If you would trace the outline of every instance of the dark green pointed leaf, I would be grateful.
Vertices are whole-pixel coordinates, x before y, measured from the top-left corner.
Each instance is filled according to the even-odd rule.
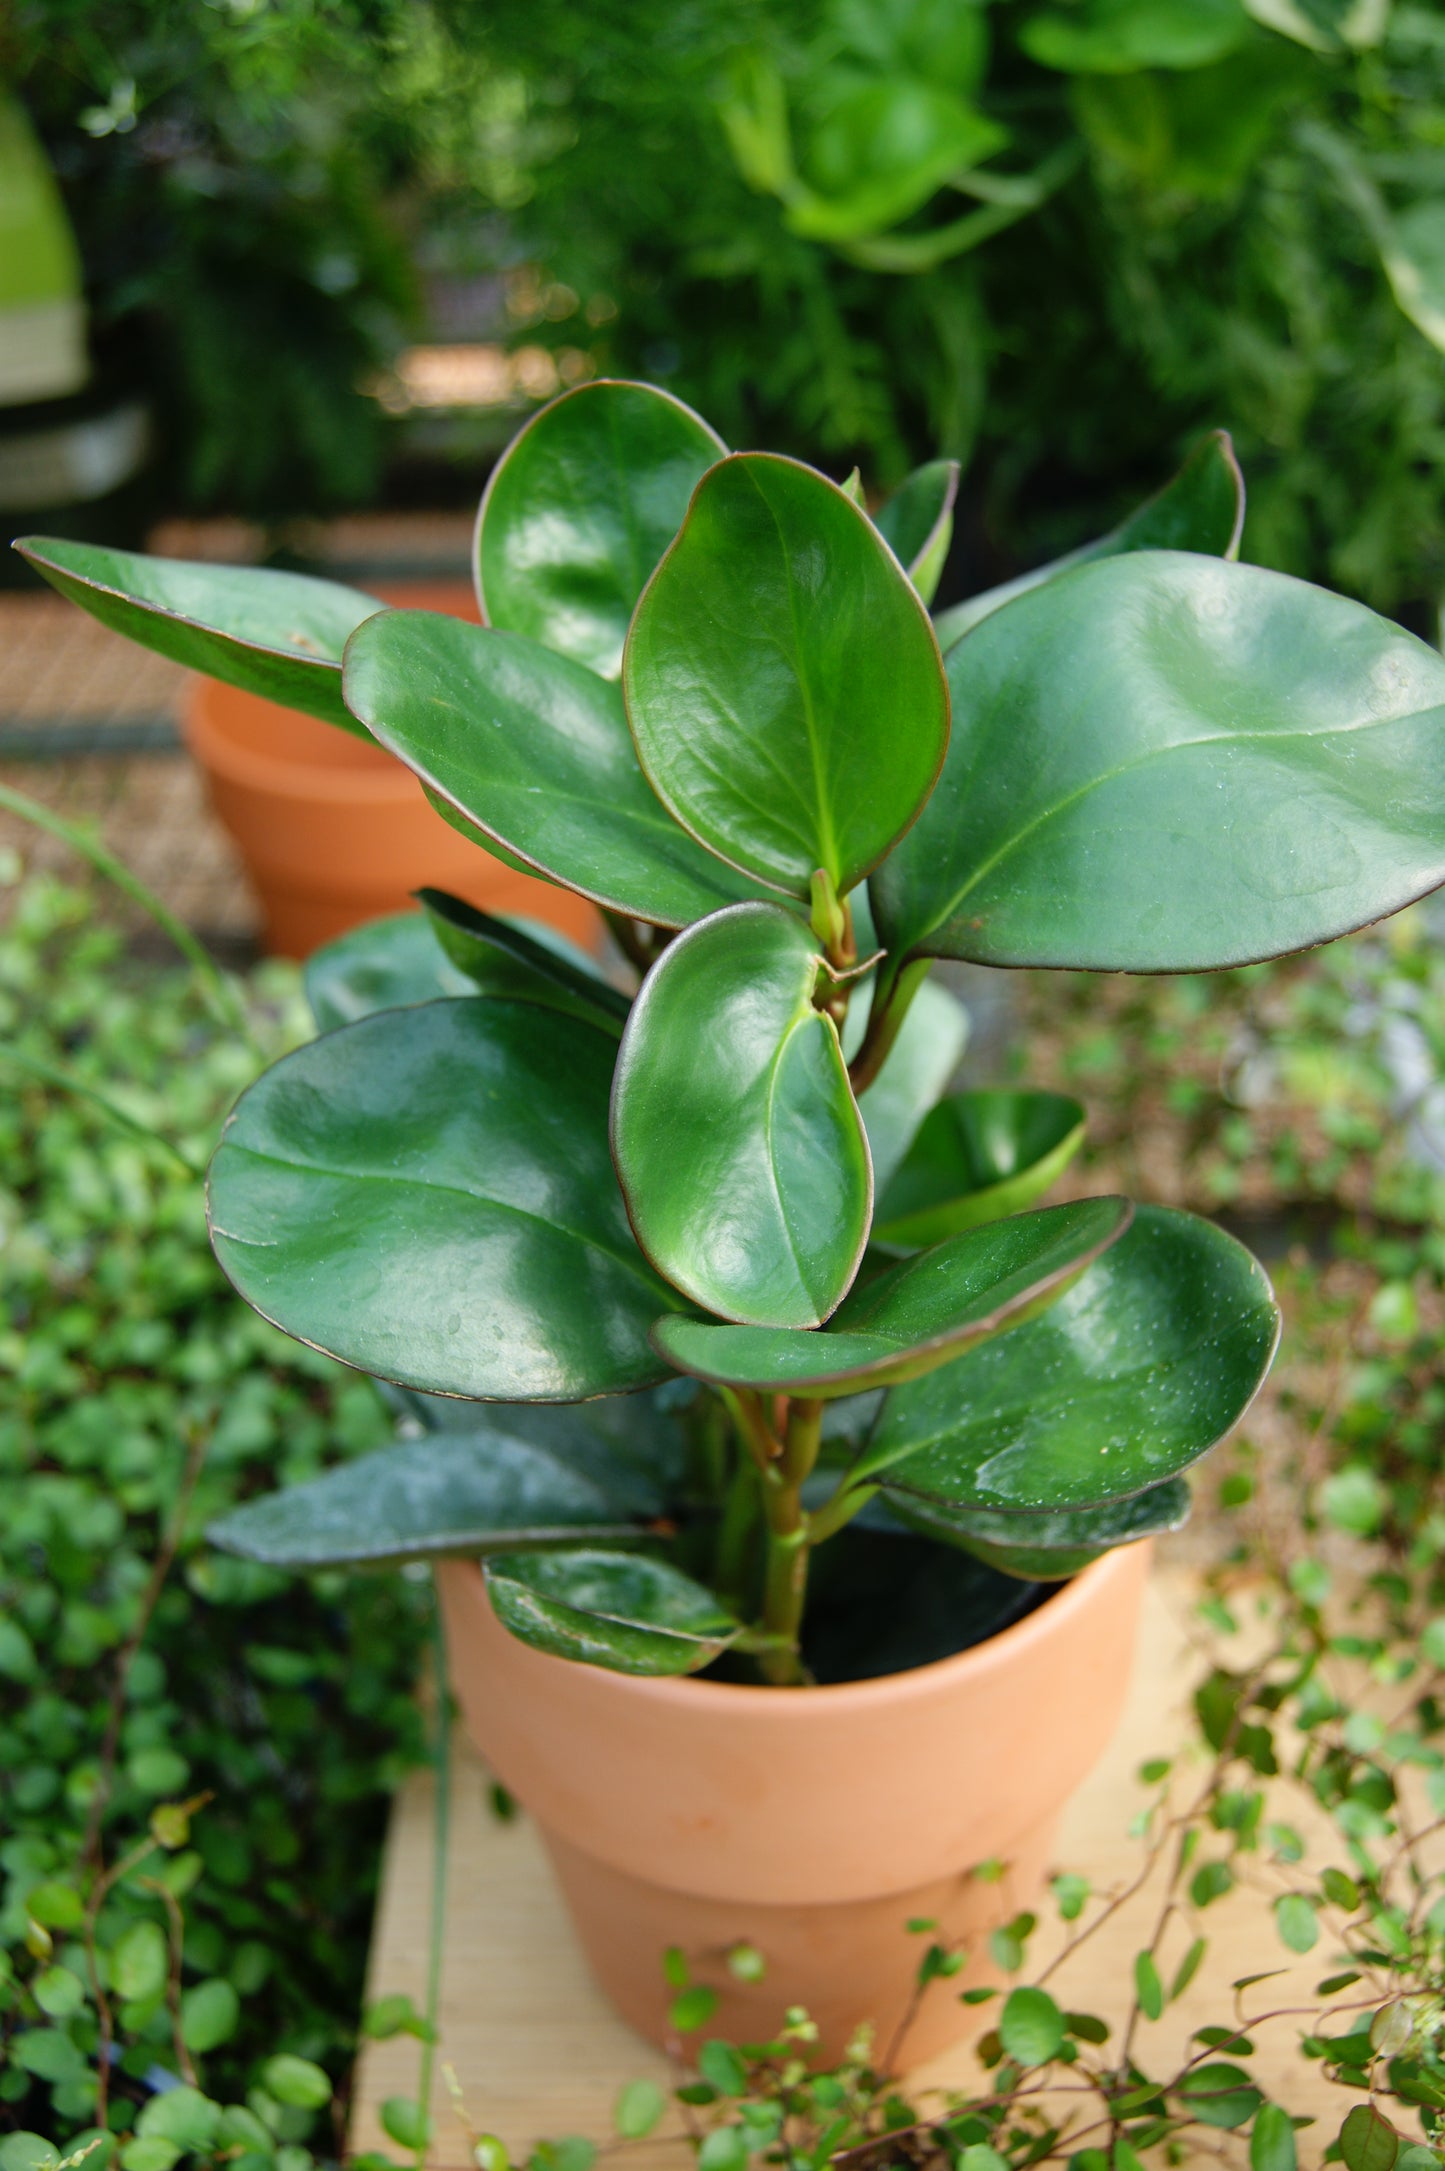
[[[592,1550],[499,1555],[484,1563],[488,1594],[500,1621],[515,1637],[551,1655],[636,1676],[689,1675],[710,1663],[737,1637],[741,1626],[709,1590],[669,1564],[647,1555]]]
[[[1278,1315],[1266,1275],[1246,1249],[1208,1222],[1174,1210],[1139,1206],[1130,1230],[1042,1315],[927,1377],[891,1391],[854,1474],[861,1479],[889,1471],[890,1498],[901,1491],[954,1506],[1019,1513],[1087,1508],[1143,1491],[1181,1473],[1232,1429],[1268,1371],[1278,1336]]]
[[[954,507],[959,481],[959,462],[939,459],[916,470],[879,509],[875,523],[908,573],[925,604],[933,600],[952,536]]]
[[[913,1249],[936,1243],[962,1230],[1019,1212],[1044,1194],[1075,1154],[1083,1140],[1085,1117],[1081,1104],[1066,1096],[1043,1092],[980,1090],[951,1095],[928,1112],[895,1174],[882,1190],[872,1233],[874,1242],[884,1248]]]
[[[530,928],[512,919],[492,915],[445,893],[425,887],[416,893],[428,918],[433,939],[466,988],[536,1002],[619,1033],[630,1007],[629,1000],[602,977],[594,959],[558,932],[535,922]]]
[[[366,922],[312,953],[303,969],[304,991],[319,1031],[326,1032],[377,1011],[476,992],[472,982],[449,962],[422,911],[409,911]]]
[[[539,872],[611,909],[658,924],[677,927],[756,890],[757,886],[705,850],[670,818],[639,769],[616,684],[518,634],[494,631],[431,612],[391,611],[362,629],[346,650],[346,698],[374,735],[421,778],[428,791],[457,808],[486,844],[529,872]]]
[[[1044,66],[1069,73],[1134,74],[1142,69],[1193,69],[1223,59],[1251,34],[1251,19],[1243,0],[1089,0],[1088,6],[1036,14],[1021,28],[1020,43],[1031,58]]]
[[[822,964],[811,932],[779,905],[734,906],[687,930],[653,967],[632,1010],[618,1057],[612,1112],[612,1149],[633,1226],[652,1263],[686,1294],[724,1318],[771,1326],[815,1326],[835,1309],[854,1277],[866,1240],[873,1185],[865,1134],[833,1023],[812,1004]]]
[[[485,1412],[463,1404],[473,1428],[399,1442],[332,1469],[316,1478],[245,1504],[209,1527],[208,1538],[224,1550],[277,1567],[303,1569],[460,1555],[472,1557],[491,1551],[642,1536],[669,1505],[663,1490],[617,1459],[607,1438],[589,1424],[587,1410],[498,1406]]]
[[[872,1386],[914,1379],[953,1363],[961,1350],[1020,1323],[1051,1302],[1126,1230],[1133,1210],[1124,1198],[1105,1197],[1063,1205],[970,1231],[884,1272],[851,1293],[822,1334],[746,1325],[721,1325],[669,1315],[653,1328],[653,1344],[673,1367],[707,1379],[824,1399],[854,1395]]]
[[[977,623],[1008,602],[1077,565],[1145,549],[1183,550],[1235,560],[1238,554],[1245,512],[1245,487],[1228,431],[1211,432],[1192,452],[1177,475],[1164,488],[1134,510],[1117,528],[1072,552],[942,612],[934,623],[944,653]]]
[[[944,988],[926,981],[915,995],[897,1039],[877,1077],[858,1099],[868,1136],[877,1190],[889,1184],[927,1112],[934,1106],[962,1056],[968,1033],[968,1016],[962,1004]],[[866,988],[854,996],[843,1036],[844,1050],[850,1061],[860,1044],[868,1007]]]
[[[297,1338],[365,1370],[425,1390],[500,1401],[569,1401],[634,1389],[664,1377],[645,1331],[672,1296],[633,1243],[607,1155],[606,1108],[616,1044],[605,1031],[530,1004],[478,997],[378,1013],[284,1057],[240,1098],[213,1158],[208,1194],[213,1240],[222,1267],[249,1304]]]
[[[693,488],[727,449],[706,423],[673,396],[649,385],[602,380],[567,393],[537,414],[514,439],[494,470],[482,501],[476,537],[477,587],[484,619],[489,625],[521,633],[611,679],[618,675],[628,623],[644,585],[683,520]]]
[[[1004,1573],[1026,1581],[1057,1581],[1073,1576],[1111,1548],[1182,1527],[1189,1515],[1191,1503],[1187,1482],[1175,1477],[1124,1500],[1090,1508],[1052,1513],[1016,1514],[956,1509],[903,1492],[891,1492],[885,1476],[884,1493],[898,1518],[922,1534],[955,1546]]]
[[[1316,943],[1395,911],[1445,880],[1445,658],[1363,606],[1272,571],[1175,552],[1146,552],[1081,566],[995,614],[948,654],[956,722],[944,773],[921,818],[869,885],[880,934],[891,949],[992,963],[1141,971],[1201,970],[1266,958]]]
[[[622,667],[628,715],[644,770],[665,804],[702,843],[765,883],[806,900],[814,870],[826,869],[839,895],[855,886],[913,820],[938,771],[948,736],[948,698],[932,630],[921,601],[866,514],[829,480],[799,462],[751,453],[721,461],[699,484],[683,527],[639,602]]]
[[[159,558],[72,540],[28,536],[15,547],[60,592],[110,628],[176,662],[364,737],[366,733],[342,700],[340,664],[345,642],[357,625],[386,607],[371,595],[325,580],[267,569],[218,566]]]

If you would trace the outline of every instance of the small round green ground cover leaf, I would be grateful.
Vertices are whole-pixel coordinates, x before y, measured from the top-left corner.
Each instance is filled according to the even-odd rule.
[[[1143,1491],[1181,1473],[1226,1434],[1246,1409],[1268,1369],[1278,1339],[1278,1313],[1265,1272],[1244,1247],[1209,1222],[1170,1209],[1140,1206],[1127,1233],[1040,1317],[979,1346],[934,1374],[891,1391],[853,1475],[860,1480],[889,1470],[889,1487],[956,1506],[1022,1513],[1086,1508]]]
[[[683,1293],[723,1318],[768,1327],[815,1327],[836,1308],[855,1275],[867,1237],[873,1183],[866,1137],[833,1022],[812,1003],[822,963],[812,933],[781,906],[755,902],[714,914],[679,937],[653,967],[632,1009],[618,1055],[611,1114],[613,1156],[637,1240],[657,1268]]]
[[[1039,64],[1069,73],[1133,74],[1143,68],[1192,69],[1218,61],[1234,50],[1251,33],[1251,19],[1242,0],[1091,0],[1083,9],[1035,14],[1020,32],[1020,45]]]
[[[1191,453],[1177,475],[1110,532],[1044,565],[949,608],[935,619],[935,630],[945,653],[973,626],[1006,603],[1081,563],[1146,549],[1176,549],[1233,559],[1238,555],[1245,512],[1245,485],[1228,431],[1212,431]]]
[[[1357,2104],[1346,2116],[1338,2138],[1339,2151],[1348,2171],[1392,2171],[1399,2154],[1399,2136],[1388,2118],[1374,2104]]]
[[[1250,2171],[1297,2171],[1297,2149],[1293,2121],[1282,2105],[1265,2101],[1256,2113],[1250,2136]]]
[[[918,1378],[952,1363],[961,1349],[998,1333],[1056,1295],[1126,1231],[1133,1211],[1127,1199],[1107,1197],[1057,1206],[974,1230],[885,1271],[852,1292],[820,1335],[752,1326],[726,1326],[678,1317],[663,1318],[653,1330],[654,1347],[676,1368],[707,1379],[833,1400],[879,1385]]]
[[[854,887],[913,821],[939,770],[948,738],[948,693],[933,632],[921,600],[868,516],[828,479],[797,461],[747,453],[721,461],[699,484],[684,524],[637,606],[622,669],[627,711],[643,769],[667,808],[710,849],[764,883],[806,900],[813,872],[826,869],[839,895]]]
[[[488,1593],[499,1619],[518,1639],[552,1655],[635,1675],[673,1675],[693,1673],[714,1660],[740,1632],[740,1625],[709,1590],[669,1563],[641,1554],[586,1549],[566,1552],[502,1554],[484,1563]]]
[[[937,587],[952,536],[954,507],[959,482],[959,462],[939,459],[915,470],[875,514],[875,523],[906,570],[925,604],[930,602]]]
[[[325,1032],[382,1010],[476,992],[474,983],[448,961],[423,912],[409,911],[368,921],[313,952],[303,965],[303,989],[319,1031]]]
[[[520,1407],[470,1411],[474,1430],[443,1432],[381,1448],[296,1486],[247,1502],[209,1527],[208,1537],[224,1550],[277,1567],[296,1569],[461,1555],[475,1557],[489,1550],[640,1536],[670,1505],[664,1489],[616,1458],[610,1442],[581,1409]]]
[[[15,547],[50,584],[105,625],[173,661],[362,736],[368,736],[342,700],[340,663],[346,640],[359,624],[387,607],[373,596],[326,580],[263,568],[214,566],[154,557],[82,542],[37,536],[22,539]]]
[[[1138,971],[1200,970],[1262,959],[1323,941],[1396,910],[1445,880],[1445,657],[1362,606],[1278,573],[1180,552],[1140,552],[1079,567],[995,614],[948,654],[956,723],[943,775],[922,816],[869,884],[877,925],[890,949],[990,963]]]
[[[563,395],[535,416],[517,436],[493,471],[480,507],[475,544],[477,592],[485,624],[527,635],[610,679],[618,675],[629,620],[643,587],[683,521],[694,486],[727,449],[707,424],[674,396],[645,384],[600,380]]]
[[[630,1233],[607,1153],[606,1109],[616,1044],[606,1032],[531,1004],[476,997],[380,1013],[328,1035],[282,1059],[240,1098],[210,1166],[209,1206],[213,1243],[223,1269],[250,1305],[296,1338],[370,1372],[422,1389],[493,1401],[570,1401],[642,1387],[664,1376],[645,1334],[671,1293],[643,1259]]]
[[[492,915],[446,893],[425,887],[416,893],[429,920],[432,936],[451,966],[464,976],[464,984],[488,994],[527,999],[619,1032],[631,1006],[628,999],[603,978],[594,959],[558,932],[539,923]]]
[[[1178,2084],[1177,2094],[1190,2116],[1201,2123],[1220,2129],[1229,2130],[1245,2125],[1261,2106],[1263,2099],[1260,2091],[1244,2068],[1229,2062],[1217,2062],[1199,2066],[1186,2073]]]
[[[867,1132],[877,1190],[889,1183],[927,1114],[932,1109],[957,1066],[968,1040],[968,1016],[962,1004],[943,987],[926,980],[915,994],[897,1038],[879,1074],[858,1100]],[[854,997],[842,1035],[845,1056],[851,1060],[861,1042],[867,1006],[860,993]]]
[[[611,909],[666,926],[681,926],[735,899],[756,893],[757,886],[705,850],[672,819],[639,770],[618,687],[580,664],[516,633],[489,630],[435,613],[395,610],[364,628],[347,647],[344,678],[347,700],[377,739],[409,766],[429,790],[458,810],[488,846]]]
[[[998,2020],[999,2034],[1005,2053],[1025,2069],[1046,2065],[1056,2056],[1064,2040],[1066,2027],[1063,2013],[1047,1991],[1033,1986],[1021,1986],[1010,1991]]]
[[[1177,1477],[1118,1501],[1091,1508],[1021,1515],[982,1510],[960,1510],[889,1488],[886,1476],[882,1487],[890,1508],[911,1528],[967,1552],[1004,1573],[1026,1581],[1064,1580],[1117,1546],[1182,1527],[1190,1514],[1191,1498],[1187,1482]]]
[[[1079,1101],[1049,1092],[982,1090],[954,1094],[929,1109],[896,1173],[881,1189],[872,1240],[883,1247],[922,1248],[965,1229],[1019,1212],[1047,1191],[1077,1151],[1084,1136],[1085,1114]]]

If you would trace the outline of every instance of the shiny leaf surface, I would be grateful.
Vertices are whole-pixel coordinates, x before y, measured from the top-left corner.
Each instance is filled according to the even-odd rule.
[[[422,911],[408,911],[369,921],[316,950],[307,958],[303,970],[304,991],[319,1031],[326,1032],[381,1010],[476,992],[472,981],[448,961]]]
[[[840,895],[855,885],[912,821],[939,768],[948,736],[948,696],[932,631],[921,601],[866,514],[829,480],[798,462],[751,453],[719,462],[698,488],[681,531],[638,604],[622,669],[628,716],[644,770],[666,806],[710,849],[774,887],[806,900],[813,871],[826,869]]]
[[[485,1411],[459,1404],[473,1427],[389,1445],[300,1484],[247,1503],[212,1525],[207,1536],[225,1550],[284,1569],[370,1564],[645,1535],[648,1524],[669,1506],[665,1494],[616,1457],[612,1443],[589,1423],[587,1410],[501,1406]]]
[[[481,503],[476,539],[477,586],[484,622],[528,636],[610,678],[617,677],[629,619],[644,585],[682,522],[693,488],[727,447],[699,417],[671,395],[646,385],[603,380],[577,388],[540,411],[514,439],[494,470]]]
[[[592,958],[564,936],[538,922],[528,924],[490,914],[446,893],[425,887],[417,893],[428,920],[432,939],[454,972],[463,976],[463,988],[531,1001],[619,1032],[630,1007],[628,999],[603,978]]]
[[[1071,552],[941,612],[934,627],[945,654],[966,631],[1006,603],[1079,564],[1146,549],[1182,550],[1231,559],[1237,558],[1245,512],[1245,486],[1228,431],[1214,431],[1197,446],[1173,479],[1110,532]]]
[[[811,933],[780,906],[750,903],[715,915],[679,936],[649,973],[622,1038],[613,1096],[612,1138],[615,1161],[637,1239],[657,1267],[683,1292],[723,1318],[779,1327],[815,1326],[835,1308],[853,1279],[865,1243],[873,1188],[866,1139],[833,1023],[812,1005],[821,962]]]
[[[214,1243],[222,1267],[249,1304],[297,1338],[367,1371],[423,1389],[494,1401],[569,1401],[641,1387],[665,1376],[646,1340],[647,1327],[674,1297],[639,1254],[628,1227],[605,1147],[607,1099],[616,1045],[608,1033],[530,1004],[475,998],[378,1013],[286,1056],[241,1097],[213,1158],[208,1196]]]
[[[393,611],[366,627],[348,646],[345,667],[346,697],[374,735],[516,864],[541,873],[611,909],[667,926],[682,925],[755,890],[757,886],[710,854],[672,820],[639,770],[617,685],[523,636],[476,627],[436,613]]]
[[[1112,1548],[1180,1528],[1188,1519],[1192,1500],[1186,1481],[1177,1477],[1118,1502],[1079,1510],[1027,1515],[958,1510],[884,1487],[890,1506],[907,1525],[928,1536],[955,1546],[1002,1572],[1026,1581],[1055,1581],[1071,1577]]]
[[[358,624],[386,608],[377,598],[330,581],[269,569],[189,563],[58,538],[28,537],[16,546],[55,589],[110,628],[171,660],[364,737],[366,733],[342,702],[340,663],[346,640]]]
[[[518,1639],[551,1655],[634,1675],[681,1675],[696,1672],[719,1656],[741,1629],[710,1591],[670,1564],[644,1555],[588,1549],[567,1552],[499,1555],[484,1563],[488,1595],[500,1621]]]
[[[1178,1475],[1221,1439],[1242,1415],[1266,1373],[1278,1338],[1278,1316],[1267,1278],[1250,1253],[1212,1224],[1165,1208],[1139,1207],[1129,1231],[1041,1316],[890,1395],[854,1473],[859,1479],[888,1471],[889,1489],[963,1508],[1022,1512],[1086,1508],[1129,1496]]]
[[[976,1229],[886,1271],[853,1291],[821,1334],[667,1317],[653,1328],[653,1344],[675,1368],[711,1380],[827,1399],[857,1394],[872,1386],[917,1379],[953,1363],[963,1349],[1008,1329],[1049,1303],[1126,1231],[1133,1210],[1123,1198],[1106,1197],[1067,1204]]]
[[[1043,1195],[1077,1152],[1084,1136],[1085,1112],[1079,1101],[1047,1092],[981,1090],[954,1094],[930,1109],[890,1182],[884,1188],[874,1216],[873,1241],[880,1246],[910,1249],[937,1243],[959,1231],[1017,1213]],[[866,1117],[869,1095],[862,1102]]]
[[[927,981],[916,993],[898,1036],[877,1078],[859,1097],[873,1164],[875,1186],[880,1192],[894,1175],[923,1119],[934,1106],[962,1056],[968,1035],[968,1018],[962,1004],[943,987]],[[868,1004],[861,991],[851,1005],[843,1038],[845,1054],[851,1059],[860,1043]]]
[[[993,615],[948,654],[956,725],[943,775],[922,817],[869,885],[880,933],[892,949],[993,963],[1142,971],[1211,969],[1310,946],[1394,911],[1445,880],[1445,658],[1396,626],[1351,601],[1265,569],[1172,552],[1147,552],[1081,566]]]
[[[952,537],[954,507],[959,481],[959,462],[939,459],[916,470],[878,510],[876,524],[911,578],[924,603],[932,602]]]

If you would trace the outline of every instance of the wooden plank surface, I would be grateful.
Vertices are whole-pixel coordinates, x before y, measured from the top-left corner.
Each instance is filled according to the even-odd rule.
[[[502,2135],[516,2160],[540,2138],[575,2133],[606,2140],[618,2087],[633,2077],[673,2078],[666,2060],[613,2016],[587,1974],[535,1834],[524,1818],[501,1824],[489,1810],[485,1771],[471,1751],[459,1744],[453,1771],[447,1902],[431,2163],[442,2171],[466,2171],[469,2141],[440,2069],[449,2064],[474,2127]],[[1067,1810],[1057,1849],[1058,1866],[1084,1872],[1099,1892],[1118,1891],[1135,1879],[1144,1857],[1127,1827],[1146,1797],[1135,1776],[1142,1761],[1174,1752],[1188,1737],[1188,1698],[1207,1663],[1188,1626],[1198,1584],[1189,1572],[1176,1569],[1155,1575],[1148,1594],[1128,1706],[1112,1749]],[[1258,1996],[1279,2007],[1295,2003],[1329,1967],[1326,1942],[1304,1960],[1287,1954],[1274,1933],[1267,1892],[1241,1890],[1212,1906],[1199,1925],[1171,1922],[1161,1953],[1166,1979],[1199,1927],[1208,1932],[1209,1952],[1189,1992],[1135,2042],[1146,2071],[1174,2071],[1194,2027],[1232,2017],[1231,1981],[1259,1970],[1289,1967]],[[390,1833],[369,1974],[370,1997],[403,1991],[423,2006],[431,1883],[432,1786],[430,1773],[417,1773],[398,1794]],[[1134,1955],[1151,1934],[1159,1906],[1157,1883],[1143,1887],[1063,1966],[1051,1984],[1063,2003],[1119,2020],[1130,2001]],[[1300,2135],[1301,2164],[1314,2165],[1351,2100],[1299,2057],[1296,2021],[1282,2019],[1256,2031],[1252,2066],[1262,2087],[1319,2124]],[[420,2046],[411,2038],[369,2045],[358,2067],[351,2140],[356,2149],[389,2148],[377,2116],[386,2098],[416,2092]],[[609,2154],[609,2163],[678,2171],[694,2161],[685,2143],[657,2139]],[[982,2074],[966,2046],[913,2077],[915,2089],[973,2088]],[[1227,2135],[1215,2135],[1199,2162],[1245,2162],[1245,2151]],[[1030,1955],[1030,1973],[1057,1948],[1062,1937],[1046,1920]],[[1291,1820],[1307,1826],[1293,1797]]]

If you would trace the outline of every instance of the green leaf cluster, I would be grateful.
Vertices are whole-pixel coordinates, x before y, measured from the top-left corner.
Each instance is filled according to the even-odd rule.
[[[428,921],[352,934],[310,969],[324,1035],[275,1064],[233,1109],[210,1167],[209,1226],[222,1267],[253,1308],[304,1343],[417,1395],[537,1409],[542,1427],[473,1419],[454,1485],[432,1481],[415,1442],[223,1520],[220,1541],[269,1563],[483,1554],[494,1608],[514,1634],[544,1650],[634,1673],[723,1669],[793,1684],[838,1667],[804,1617],[811,1556],[855,1523],[829,1574],[848,1665],[847,1591],[884,1560],[933,1627],[891,1645],[883,1668],[946,1652],[1012,1616],[1022,1594],[1183,1516],[1182,1475],[1236,1424],[1271,1363],[1278,1318],[1265,1274],[1231,1236],[1186,1214],[1109,1197],[1037,1204],[1080,1140],[1080,1110],[1065,1095],[946,1092],[963,1027],[925,986],[935,960],[1140,973],[1205,971],[1303,947],[1399,909],[1445,876],[1445,666],[1436,652],[1349,601],[1237,560],[1243,486],[1227,437],[1217,433],[1137,516],[1027,584],[931,622],[925,601],[953,497],[947,462],[922,472],[873,518],[852,489],[793,459],[732,451],[667,392],[602,381],[570,392],[524,425],[487,487],[475,537],[481,625],[378,607],[345,639],[338,684],[353,723],[402,758],[465,830],[603,908],[642,984],[610,983],[590,959],[428,892]],[[37,539],[26,550],[67,593],[145,642],[203,641],[211,667],[256,690],[286,646],[292,588]],[[657,1392],[634,1443],[650,1467],[612,1483],[605,1427],[547,1407]],[[367,602],[306,591],[306,608],[344,623]],[[287,664],[337,692],[334,655]]]

